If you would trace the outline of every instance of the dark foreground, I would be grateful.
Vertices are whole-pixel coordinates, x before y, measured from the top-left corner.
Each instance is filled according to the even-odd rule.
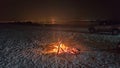
[[[105,49],[114,49],[116,48],[116,44],[120,41],[120,35],[115,36],[109,35],[104,35],[90,34],[71,32],[61,31],[43,30],[38,28],[40,27],[35,28],[31,27],[28,28],[24,27],[15,27],[16,29],[11,28],[1,29],[0,30],[0,68],[119,68],[120,66],[120,54],[116,52],[107,50]],[[75,45],[80,46],[81,51],[80,54],[75,55],[67,54],[59,55],[47,54],[42,54],[41,51],[49,44],[57,41],[59,37],[61,39],[64,41],[74,46]]]

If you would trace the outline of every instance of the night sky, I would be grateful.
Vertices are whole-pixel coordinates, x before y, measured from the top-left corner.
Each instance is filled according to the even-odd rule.
[[[0,21],[26,21],[39,22],[44,21],[42,22],[47,22],[52,19],[58,22],[63,23],[61,22],[71,21],[88,20],[106,19],[120,19],[120,2],[116,0],[98,0],[0,0]]]

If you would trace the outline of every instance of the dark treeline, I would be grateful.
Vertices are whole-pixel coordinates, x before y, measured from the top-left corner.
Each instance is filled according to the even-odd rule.
[[[51,24],[47,23],[49,24],[45,23],[47,24],[40,22],[38,23],[37,21],[37,23],[29,21],[25,22],[3,22],[5,23],[1,22],[0,21],[0,25],[17,25],[28,26],[26,25],[31,26],[49,26],[54,27],[52,26],[57,27],[87,27],[92,25],[103,24],[105,23],[107,25],[113,25],[120,24],[120,21],[110,20],[97,20],[93,21],[80,21],[76,23],[77,22],[73,21],[73,24],[68,24],[70,23],[64,24]]]

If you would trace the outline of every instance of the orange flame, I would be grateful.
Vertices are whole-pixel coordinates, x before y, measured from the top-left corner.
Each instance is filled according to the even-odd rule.
[[[64,46],[66,45],[60,42],[58,42],[58,43],[53,45],[51,49],[52,50],[50,50],[46,53],[54,53],[58,54],[65,53],[75,54],[78,53],[78,50],[75,48],[70,47],[66,46]]]

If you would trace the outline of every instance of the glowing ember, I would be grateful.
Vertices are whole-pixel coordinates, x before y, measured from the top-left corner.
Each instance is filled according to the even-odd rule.
[[[51,49],[46,52],[49,53],[53,53],[60,54],[65,53],[74,54],[79,53],[79,50],[78,49],[66,46],[64,45],[66,44],[61,43],[61,41],[57,43],[52,45],[53,46],[50,46]]]

